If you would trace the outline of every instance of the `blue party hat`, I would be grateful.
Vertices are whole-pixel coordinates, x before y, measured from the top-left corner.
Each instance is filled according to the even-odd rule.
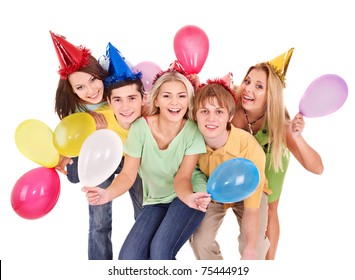
[[[141,72],[134,73],[121,54],[118,49],[117,49],[109,42],[106,49],[106,57],[109,61],[109,69],[108,67],[109,76],[104,80],[104,84],[106,88],[113,84],[123,81],[128,80],[134,80],[141,79],[143,73]]]

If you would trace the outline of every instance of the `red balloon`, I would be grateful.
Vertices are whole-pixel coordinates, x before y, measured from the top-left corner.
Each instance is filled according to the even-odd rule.
[[[58,173],[54,168],[39,167],[29,171],[19,178],[14,187],[11,194],[11,202],[13,210],[21,217],[27,219],[37,219],[42,217],[51,211],[56,204],[58,200],[60,192],[60,181]]]
[[[207,58],[209,50],[209,41],[207,36],[205,32],[200,28],[196,26],[192,25],[187,25],[179,30],[176,34],[174,40],[174,49],[176,57],[185,70],[189,74],[198,74],[201,70]]]

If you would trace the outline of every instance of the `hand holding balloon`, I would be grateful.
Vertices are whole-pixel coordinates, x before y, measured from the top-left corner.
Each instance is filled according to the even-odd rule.
[[[291,134],[294,138],[300,136],[302,133],[304,129],[305,123],[303,116],[301,113],[298,113],[291,122],[290,128],[291,130]]]
[[[112,200],[109,195],[108,191],[99,187],[90,187],[84,186],[82,189],[82,191],[86,193],[86,196],[88,201],[90,205],[101,205],[106,203]]]
[[[60,159],[58,163],[55,167],[56,170],[64,174],[65,175],[67,175],[67,172],[66,167],[68,164],[72,164],[73,162],[72,158],[63,156],[60,156]]]

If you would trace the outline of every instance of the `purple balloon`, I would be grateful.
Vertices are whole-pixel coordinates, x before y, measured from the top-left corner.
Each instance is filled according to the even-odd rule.
[[[158,65],[153,62],[149,61],[143,61],[138,64],[131,69],[136,72],[142,71],[142,77],[141,79],[143,83],[144,89],[146,92],[150,92],[152,88],[154,79],[155,79],[156,75],[162,71],[162,70]]]
[[[347,98],[348,92],[348,88],[346,82],[340,76],[333,74],[327,74],[321,76],[316,79],[309,85],[300,101],[299,108],[299,112],[303,115],[307,117],[319,117],[327,115],[332,113],[338,110],[345,102]]]

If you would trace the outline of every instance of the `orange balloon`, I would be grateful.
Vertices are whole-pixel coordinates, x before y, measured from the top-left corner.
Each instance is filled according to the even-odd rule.
[[[96,124],[94,118],[90,114],[83,112],[79,112],[70,115],[62,119],[56,128],[53,135],[53,141],[54,145],[60,154],[69,157],[75,157],[79,155],[81,147],[84,142],[88,136],[96,130]]]

